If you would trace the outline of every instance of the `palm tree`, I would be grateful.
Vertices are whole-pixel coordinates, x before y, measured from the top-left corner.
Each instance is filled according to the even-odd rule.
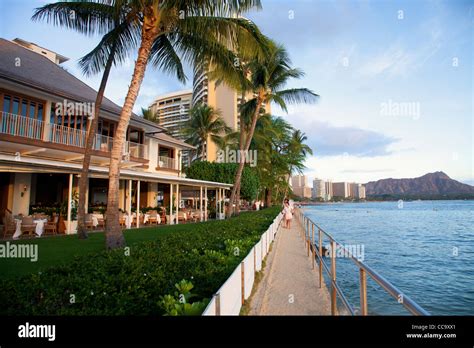
[[[231,150],[235,150],[239,148],[239,142],[240,132],[236,131],[232,131],[232,130],[233,129],[229,128],[226,130],[224,130],[225,133],[217,137],[213,138],[214,143],[219,147],[219,149],[224,151],[227,149]]]
[[[307,155],[312,154],[311,148],[304,143],[307,139],[305,135],[300,130],[296,130],[286,121],[279,117],[275,117],[265,114],[259,118],[252,141],[251,148],[257,150],[259,155],[259,165],[257,168],[261,185],[265,196],[266,205],[270,206],[272,202],[281,192],[285,197],[289,188],[287,177],[294,171],[302,172],[304,168],[304,162]]]
[[[142,117],[145,119],[156,123],[159,124],[159,116],[158,112],[155,111],[155,112],[150,109],[141,108]]]
[[[131,0],[126,2],[129,16],[133,19],[133,23],[140,32],[139,47],[132,77],[122,110],[116,132],[110,161],[106,235],[106,248],[113,248],[122,247],[125,243],[118,219],[118,213],[120,164],[122,157],[122,150],[128,125],[145,72],[148,60],[162,68],[168,70],[179,67],[182,72],[181,60],[178,51],[187,60],[193,63],[207,60],[212,64],[219,64],[223,62],[230,64],[235,56],[232,51],[234,42],[238,39],[247,43],[247,54],[261,54],[263,45],[264,39],[254,24],[248,20],[236,16],[245,11],[260,6],[260,0],[217,0],[213,1],[203,0],[188,1],[176,0],[163,1],[155,0]]]
[[[135,41],[132,33],[129,28],[125,18],[121,15],[119,2],[114,5],[112,1],[72,1],[68,2],[59,2],[45,5],[35,10],[32,20],[45,20],[50,23],[75,30],[83,34],[90,35],[104,31],[107,32],[97,46],[89,53],[80,59],[79,63],[85,75],[89,76],[103,71],[102,77],[94,105],[94,113],[87,123],[86,130],[86,138],[82,170],[79,181],[78,222],[78,239],[87,239],[87,230],[85,226],[85,219],[86,193],[89,181],[88,177],[92,152],[97,131],[100,110],[105,90],[112,65],[120,63],[124,60],[126,52]]]
[[[197,104],[190,109],[190,119],[183,130],[183,134],[187,137],[187,142],[197,147],[197,158],[203,160],[207,160],[208,150],[207,146],[209,139],[217,143],[222,142],[221,137],[222,135],[229,134],[231,130],[226,124],[221,116],[221,112],[205,104]]]
[[[138,46],[138,53],[132,77],[122,110],[116,131],[110,161],[106,235],[106,248],[122,247],[125,243],[118,221],[118,211],[120,164],[122,159],[122,150],[125,140],[125,135],[148,62],[163,70],[176,73],[180,81],[185,79],[180,56],[192,63],[206,60],[213,64],[232,64],[235,56],[233,52],[234,44],[237,40],[244,43],[247,57],[262,54],[264,39],[257,27],[250,21],[237,16],[250,9],[261,7],[259,0],[221,0],[211,1],[197,0],[193,1],[171,0],[166,1],[152,0],[104,0],[99,3],[113,6],[113,11],[102,11],[95,8],[90,16],[98,21],[80,20],[76,27],[86,31],[85,27],[94,26],[87,31],[105,34],[101,42],[103,42],[116,21],[117,15],[121,20],[122,31],[128,34],[129,40],[119,39],[122,53]],[[77,13],[90,12],[94,6],[91,1],[83,1],[71,17],[76,18]],[[72,22],[62,11],[61,19],[67,27],[73,27]],[[110,47],[100,46],[100,53],[105,54]]]
[[[264,62],[257,60],[252,61],[248,66],[250,72],[249,76],[247,89],[253,91],[255,97],[247,102],[245,107],[250,108],[253,112],[250,124],[248,130],[246,142],[243,150],[247,151],[250,146],[258,119],[264,110],[262,106],[271,102],[278,104],[283,111],[287,112],[287,103],[293,104],[303,102],[307,103],[317,101],[318,95],[308,89],[304,88],[282,89],[291,78],[299,78],[304,75],[301,70],[290,67],[291,61],[285,49],[280,45],[269,43],[269,55]],[[240,184],[244,163],[240,161],[237,171],[235,175],[234,184],[230,200],[230,206],[234,204],[236,196],[236,189]],[[232,215],[232,210],[229,209],[228,215]],[[241,83],[241,79],[237,80]]]

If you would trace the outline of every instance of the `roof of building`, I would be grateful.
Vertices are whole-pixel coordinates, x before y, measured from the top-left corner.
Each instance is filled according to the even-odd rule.
[[[60,97],[82,102],[95,102],[97,91],[70,73],[59,65],[54,63],[44,56],[28,49],[17,43],[1,38],[0,39],[0,77],[5,79],[36,88]],[[160,131],[165,130],[166,128],[133,113],[131,119],[145,127],[147,132]],[[122,108],[104,96],[104,98],[100,109],[120,117]],[[182,146],[190,148],[190,145],[159,132],[155,137]]]
[[[189,95],[191,98],[193,91],[192,89],[187,89],[183,90],[175,91],[160,95],[156,97],[152,104],[152,105],[158,102],[163,100],[177,97],[185,95]]]

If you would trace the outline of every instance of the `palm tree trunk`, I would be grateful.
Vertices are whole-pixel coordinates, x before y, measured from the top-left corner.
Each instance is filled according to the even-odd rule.
[[[248,151],[253,137],[261,106],[263,102],[263,98],[259,96],[257,102],[256,109],[252,118],[252,123],[248,133],[244,148],[244,151]],[[230,200],[230,204],[234,204],[236,197],[237,188],[241,189],[240,188],[240,184],[243,170],[245,162],[241,160],[238,167],[234,180],[234,184],[231,195]],[[228,217],[230,217],[232,213],[232,209],[228,209]]]
[[[241,111],[239,116],[240,120],[240,130],[239,145],[240,157],[241,155],[242,157],[245,138],[245,125],[243,121],[242,113]],[[239,182],[236,189],[236,200],[235,204],[236,206],[234,214],[239,215],[240,213],[240,182]],[[243,103],[245,95],[244,96],[244,92],[241,97],[241,103]],[[233,207],[234,202],[230,202],[230,207]]]
[[[272,188],[267,188],[266,195],[266,204],[265,202],[266,207],[270,207],[272,204]]]
[[[110,163],[109,178],[108,201],[106,215],[107,222],[105,235],[106,239],[106,249],[122,248],[125,244],[125,240],[119,222],[119,186],[120,168],[125,140],[126,133],[130,119],[144,76],[152,45],[158,34],[157,24],[158,18],[153,18],[145,17],[145,22],[142,29],[141,42],[132,78],[127,94],[115,135],[114,140]]]
[[[94,139],[96,135],[97,131],[100,109],[108,79],[113,62],[116,48],[116,44],[114,44],[111,49],[103,74],[97,96],[96,97],[94,108],[94,113],[88,123],[88,126],[86,134],[86,143],[83,162],[83,165],[79,182],[79,192],[78,215],[77,214],[78,222],[78,235],[79,239],[87,239],[87,230],[85,227],[85,220],[86,192],[88,189],[89,180],[88,176]]]

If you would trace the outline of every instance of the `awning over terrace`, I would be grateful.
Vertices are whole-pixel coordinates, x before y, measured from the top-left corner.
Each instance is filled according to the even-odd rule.
[[[167,207],[167,223],[171,224],[178,223],[181,217],[180,204],[179,198],[181,193],[190,190],[197,191],[194,200],[195,208],[199,207],[199,220],[203,221],[207,220],[208,212],[208,191],[214,191],[216,218],[221,219],[225,218],[225,191],[230,189],[233,185],[223,183],[185,178],[178,175],[174,176],[160,173],[154,173],[135,170],[128,168],[122,168],[120,174],[120,179],[125,181],[126,199],[125,210],[131,219],[132,209],[132,182],[134,182],[136,189],[135,193],[137,202],[140,202],[140,182],[163,184],[169,185],[169,207]],[[53,161],[48,159],[23,156],[19,157],[9,154],[4,154],[0,153],[0,172],[21,173],[33,173],[66,174],[69,176],[68,193],[68,202],[72,201],[73,185],[74,177],[77,177],[81,172],[82,167],[80,163],[72,163]],[[89,178],[108,179],[109,170],[108,166],[96,166],[90,166],[89,174]],[[71,203],[69,203],[67,209],[67,233],[74,233],[70,225],[72,207]],[[137,213],[140,213],[139,203],[137,203]],[[139,227],[139,218],[136,222],[136,227]]]
[[[81,174],[82,165],[73,163],[61,163],[54,161],[36,158],[22,157],[21,160],[16,160],[15,156],[0,154],[0,171],[7,172],[47,173]],[[190,186],[206,186],[209,188],[217,188],[230,189],[234,185],[230,184],[216,182],[192,179],[158,173],[149,173],[141,171],[135,171],[130,169],[122,168],[120,175],[121,179],[141,180],[151,182],[182,184]],[[108,178],[108,167],[90,166],[90,177],[97,178]]]

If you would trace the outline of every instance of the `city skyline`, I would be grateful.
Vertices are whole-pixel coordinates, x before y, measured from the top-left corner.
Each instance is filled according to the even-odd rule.
[[[474,13],[473,7],[468,2],[458,1],[415,2],[403,1],[395,3],[359,1],[349,2],[263,1],[263,11],[251,13],[247,16],[256,22],[265,34],[275,38],[287,47],[294,64],[305,71],[307,76],[289,87],[307,86],[322,96],[317,105],[290,107],[288,116],[275,106],[274,114],[285,118],[295,127],[305,132],[315,154],[307,159],[305,174],[309,177],[331,178],[335,181],[365,182],[386,178],[410,178],[436,171],[443,171],[456,180],[473,184],[472,63],[472,52],[470,44]],[[68,30],[30,21],[33,9],[50,1],[22,2],[6,0],[1,3],[1,12],[8,18],[16,18],[14,22],[0,24],[1,36],[10,40],[17,37],[39,44],[71,59],[62,65],[70,72],[96,89],[101,76],[83,77],[76,62],[97,44],[99,38],[83,36]],[[174,78],[148,68],[135,110],[148,106],[158,95],[192,87],[192,68],[186,65],[188,80],[184,86]],[[121,106],[133,67],[134,57],[133,53],[125,64],[112,70],[106,96]]]

